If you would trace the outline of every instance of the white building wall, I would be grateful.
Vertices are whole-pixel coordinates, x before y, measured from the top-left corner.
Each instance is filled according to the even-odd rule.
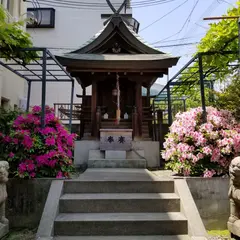
[[[1,66],[0,67],[0,99],[4,98],[4,99],[8,100],[8,107],[20,106],[19,105],[19,100],[23,98],[24,98],[24,90],[25,80],[19,77],[5,68]],[[7,9],[12,17],[9,17],[9,20],[12,21],[16,20],[23,19],[26,12],[26,3],[23,2],[23,0],[2,0],[2,2],[0,1],[6,9],[8,5],[10,7]],[[9,1],[9,4],[6,2]]]
[[[93,10],[87,9],[73,9],[60,7],[52,6],[55,10],[55,28],[51,29],[42,28],[27,29],[33,38],[34,46],[39,47],[45,47],[50,49],[53,54],[60,55],[66,52],[68,52],[78,48],[103,28],[103,23],[106,19],[101,19],[101,14],[112,14],[112,13],[105,0],[98,0],[99,3],[106,4],[106,8]],[[46,103],[51,106],[55,103],[70,103],[70,99],[71,83],[47,83],[47,90]],[[39,105],[41,102],[41,83],[32,83],[31,105]],[[75,86],[74,102],[79,104],[80,99],[76,98],[76,94],[82,94],[82,90],[79,84],[76,81]],[[41,7],[51,7],[50,5],[45,5],[41,1]],[[110,0],[114,3],[122,2],[119,0]],[[88,88],[87,94],[91,94],[91,88]],[[89,3],[89,0],[82,0],[78,2],[84,2]],[[31,3],[27,3],[29,8],[33,7]],[[131,13],[131,9],[128,9],[127,13]]]

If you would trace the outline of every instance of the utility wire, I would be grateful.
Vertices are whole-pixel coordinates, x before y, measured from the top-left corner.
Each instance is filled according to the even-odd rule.
[[[82,9],[91,10],[99,10],[104,11],[102,10],[107,10],[110,8],[107,6],[97,7],[93,8],[95,7],[90,8],[92,7],[82,6],[84,7],[80,6],[75,6],[61,5],[57,5],[60,3],[56,3],[52,4],[54,3],[41,2],[41,4],[46,6],[62,8],[69,9],[79,9],[84,10]],[[156,3],[158,4],[154,4],[146,6],[130,7],[132,8],[136,8],[151,7],[156,5],[160,5],[160,3]],[[175,0],[169,0],[165,2],[163,3],[166,3],[171,2]],[[30,2],[31,1],[27,0],[26,2]],[[38,0],[40,1],[42,0]],[[161,4],[163,4],[162,2]]]
[[[194,26],[196,26],[198,21],[199,22],[202,21],[203,17],[210,14],[217,6],[219,4],[218,1],[220,0],[213,0],[211,4],[209,6],[199,18],[188,31],[182,38],[170,40],[160,40],[153,43],[152,43],[153,45],[162,42],[160,43],[169,42],[179,42],[176,44],[180,44],[185,42],[184,41],[195,38],[198,36],[201,36],[206,33],[204,32],[203,32],[193,36],[189,36],[193,31],[194,30]],[[174,49],[171,51],[172,52]]]
[[[190,45],[194,45],[200,43],[198,42],[189,42],[191,43],[187,43],[175,44],[167,45],[157,46],[154,47],[158,48],[163,48],[174,47],[178,47]]]
[[[225,0],[218,0],[219,3],[223,2],[228,4],[232,6],[233,7],[235,7],[233,4]]]
[[[213,0],[213,1],[205,11],[200,17],[192,26],[189,30],[183,37],[184,38],[188,36],[188,35],[192,33],[192,32],[195,28],[195,24],[198,22],[202,21],[203,17],[211,13],[216,7],[219,3],[218,4],[218,0]],[[180,44],[182,42],[181,40]]]
[[[83,9],[91,7],[92,8],[108,8],[108,5],[105,3],[86,3],[73,1],[69,1],[63,0],[64,1],[54,0],[39,0],[41,3],[46,5],[55,4],[52,6],[64,7],[68,8],[75,7],[82,7]],[[131,5],[132,8],[137,8],[144,7],[153,6],[170,2],[175,1],[177,0],[153,0],[151,1],[143,2],[139,2]],[[112,5],[116,5],[118,4],[114,4]]]
[[[190,17],[188,18],[187,23],[185,26],[185,30],[186,28],[185,33],[183,36],[184,37],[188,34],[187,30],[188,30],[189,25],[191,21],[192,15],[194,11],[195,10],[197,5],[198,5],[199,1],[200,0],[196,0],[195,3],[195,5],[194,5],[192,10],[190,14]],[[180,44],[184,42],[182,40],[177,43]],[[175,46],[174,48],[173,46],[173,49],[170,51],[174,51]],[[181,50],[178,48],[178,52],[177,53]]]
[[[161,20],[165,17],[169,15],[176,10],[185,4],[188,0],[185,0],[184,2],[179,5],[175,8],[170,11],[156,20],[145,27],[138,32],[141,32],[145,30]]]
[[[191,43],[176,44],[171,45],[167,45],[155,46],[157,48],[164,48],[176,46],[191,45],[198,44],[198,42],[189,42]],[[74,48],[72,47],[46,47],[49,49],[64,50],[75,50],[79,48],[79,47]]]
[[[160,42],[162,43],[167,42],[172,42],[184,40],[187,40],[195,38],[198,36],[202,35],[204,33],[199,33],[199,34],[192,36],[182,38],[170,40],[166,40],[164,41],[160,40],[152,43],[150,44],[152,45],[156,44]]]
[[[41,0],[38,0],[42,3],[41,4],[46,6],[62,8],[67,9],[71,9],[88,10],[101,11],[105,10],[109,10],[109,7],[108,6],[104,7],[95,7],[97,8],[91,7],[93,8],[89,7],[74,6],[60,5],[59,5],[51,3],[41,2]],[[133,7],[135,8],[150,7],[155,6],[153,5],[148,5],[150,6]],[[168,0],[168,2],[170,2],[175,1],[173,0]],[[26,0],[26,2],[31,2],[30,0]],[[156,4],[154,5],[158,5],[160,4]],[[166,3],[167,3],[167,2],[163,2]]]
[[[101,2],[84,2],[68,0],[52,0],[59,3],[63,3],[67,4],[72,3],[70,4],[86,5],[95,5],[93,6],[100,5],[107,5],[107,3]],[[165,0],[143,0],[145,1],[141,1],[131,2],[131,5],[136,5],[140,4],[153,3],[161,1],[167,1]],[[113,5],[117,5],[119,6],[123,3],[121,1],[113,3]],[[41,0],[43,1],[45,0]]]
[[[183,37],[186,37],[193,32],[198,22],[199,22],[203,21],[203,17],[207,15],[210,15],[215,8],[219,5],[219,0],[213,0],[211,4],[208,7],[201,15],[199,18],[192,26],[188,31]],[[183,43],[183,40],[182,40],[178,42],[179,44]],[[180,50],[178,47],[178,51],[174,53],[177,54]],[[175,51],[174,50],[174,48],[173,48],[171,52]],[[184,49],[184,48],[185,47],[181,48]],[[208,28],[207,29],[208,31]],[[205,33],[204,34],[205,36]]]
[[[64,3],[68,3],[84,5],[95,5],[93,6],[100,5],[106,5],[106,3],[96,2],[81,2],[77,1],[63,0],[54,0],[55,2],[62,3],[60,2]],[[131,2],[130,6],[139,5],[150,4],[155,3],[164,2],[169,0],[145,0],[143,1],[139,1]],[[112,4],[115,6],[121,6],[122,4],[122,2],[120,1]]]
[[[188,21],[191,17],[199,1],[200,0],[197,0],[188,16],[180,30],[176,33],[168,37],[161,40],[160,42],[171,38],[174,36],[175,36],[182,32],[182,31],[186,25]]]

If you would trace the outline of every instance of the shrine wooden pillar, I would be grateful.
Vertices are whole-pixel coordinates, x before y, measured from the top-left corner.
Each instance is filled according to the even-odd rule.
[[[147,87],[147,107],[150,107],[150,87]]]
[[[83,91],[82,96],[83,94],[82,104],[85,104],[86,98],[85,100],[86,92],[86,87],[85,86],[81,87],[83,88]]]
[[[139,131],[136,132],[136,136],[137,136],[141,137],[142,135],[142,82],[138,80],[136,83],[136,101],[135,99],[136,104],[138,117],[138,122],[137,120],[138,125],[136,129]]]
[[[98,133],[97,132],[96,121],[96,117],[97,101],[97,84],[96,79],[93,79],[92,82],[92,89],[91,106],[91,121],[92,131],[92,135],[93,137],[97,137]]]
[[[81,98],[82,102],[81,112],[80,127],[79,131],[80,133],[80,138],[83,138],[84,134],[85,125],[85,121],[86,113],[85,115],[86,100],[85,95],[86,97],[86,87],[84,86],[82,86],[82,100]]]

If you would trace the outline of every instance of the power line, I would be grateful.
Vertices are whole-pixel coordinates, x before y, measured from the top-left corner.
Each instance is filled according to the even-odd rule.
[[[104,5],[104,6],[108,4],[107,3],[99,2],[84,2],[68,0],[52,0],[58,3],[68,4],[71,3],[69,4],[86,5],[92,5],[94,6],[99,5],[101,5],[99,6]],[[131,6],[134,5],[138,5],[149,4],[159,2],[163,2],[168,0],[145,0],[143,1],[139,1],[131,2]],[[117,2],[112,4],[118,6],[122,5],[122,2],[121,1]],[[48,1],[50,0],[46,0],[44,1]],[[43,1],[45,0],[41,0]]]
[[[39,0],[42,4],[50,6],[60,7],[69,8],[78,8],[85,9],[94,8],[92,9],[101,8],[108,8],[108,5],[105,3],[91,3],[71,1],[63,0],[64,1],[54,0]],[[177,1],[175,0],[151,0],[153,1],[139,2],[134,3],[136,4],[131,4],[132,9],[133,8],[148,7],[163,4],[174,1]],[[114,5],[116,5],[115,3]]]
[[[210,13],[215,9],[218,4],[218,0],[213,0],[213,1],[205,11],[195,23],[195,24],[193,24],[191,28],[189,30],[183,37],[186,37],[190,34],[188,33],[192,33],[193,29],[194,31],[195,26],[196,23],[200,21],[202,21],[202,20],[205,15],[209,15],[209,13]]]
[[[161,40],[160,42],[168,39],[173,37],[174,36],[178,35],[181,31],[182,33],[182,31],[186,25],[188,21],[191,17],[199,1],[200,0],[197,0],[194,5],[192,9],[184,23],[180,30],[176,33],[168,37]]]
[[[183,37],[186,37],[193,32],[197,23],[198,22],[202,21],[202,20],[205,15],[209,15],[218,5],[219,4],[218,0],[213,0],[211,4],[208,7],[202,14],[199,18],[192,26],[188,31]],[[181,49],[178,49],[178,52],[174,53],[177,54],[179,51]],[[177,43],[181,43],[183,42],[182,40],[179,42]],[[171,50],[174,51],[174,48]],[[204,34],[205,36],[205,33]]]
[[[218,0],[219,3],[223,2],[228,4],[232,6],[233,7],[235,7],[233,4],[225,0]]]
[[[163,19],[163,18],[167,16],[179,8],[185,4],[188,0],[185,0],[184,2],[179,5],[175,8],[173,9],[169,12],[159,18],[145,27],[138,32],[141,32],[145,30],[156,23]]]
[[[178,41],[191,39],[196,38],[196,37],[201,35],[205,33],[200,33],[198,34],[190,37],[178,38],[180,39],[167,40],[163,41],[161,40],[151,43],[151,45],[158,44],[156,43],[162,42],[160,43],[169,42],[173,42]]]
[[[191,43],[187,43],[175,44],[169,45],[155,46],[157,48],[161,48],[176,47],[185,46],[190,45],[194,45],[200,43],[198,42],[189,42]]]
[[[155,46],[157,48],[165,48],[175,46],[191,45],[198,44],[198,42],[189,42],[191,43],[176,44],[171,45],[167,45]],[[74,47],[76,48],[72,47],[47,47],[48,49],[63,50],[75,50],[79,48],[80,47]]]

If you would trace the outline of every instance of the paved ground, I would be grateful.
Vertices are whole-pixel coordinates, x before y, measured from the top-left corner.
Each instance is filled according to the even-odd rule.
[[[231,238],[230,237],[222,236],[211,236],[210,235],[209,240],[231,240]]]
[[[36,229],[32,230],[24,229],[20,229],[18,230],[14,230],[10,231],[10,233],[0,240],[35,240]]]
[[[10,232],[7,236],[2,239],[3,240],[35,240],[35,230],[29,230],[23,229],[25,230],[14,231]],[[211,240],[230,240],[230,238],[225,236],[212,236],[208,239]]]

